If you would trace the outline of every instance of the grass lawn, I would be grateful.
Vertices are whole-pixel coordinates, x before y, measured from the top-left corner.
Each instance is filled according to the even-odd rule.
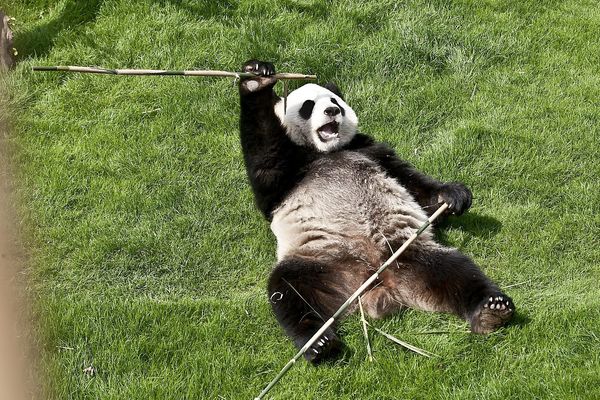
[[[94,65],[117,68],[212,69],[236,70],[250,57],[273,61],[280,72],[316,73],[322,82],[337,81],[360,118],[361,130],[393,145],[401,156],[439,180],[461,180],[471,187],[475,198],[471,212],[442,226],[440,240],[468,254],[514,298],[519,313],[513,324],[487,337],[466,334],[467,324],[453,316],[412,311],[372,324],[402,339],[439,355],[431,360],[406,351],[377,334],[372,337],[376,362],[368,363],[358,316],[351,317],[340,327],[349,349],[339,361],[316,368],[299,362],[268,396],[274,399],[470,399],[600,399],[600,41],[600,9],[596,1],[447,1],[205,0],[199,1],[157,0],[13,0],[0,6],[17,19],[13,25],[20,64],[3,82],[11,93],[13,159],[19,170],[22,216],[30,262],[28,269],[42,344],[41,367],[49,399],[252,399],[296,352],[272,316],[266,295],[266,279],[275,260],[275,240],[254,205],[244,171],[238,135],[238,94],[230,78],[130,77],[30,72],[32,65]],[[82,372],[93,365],[95,376]]]

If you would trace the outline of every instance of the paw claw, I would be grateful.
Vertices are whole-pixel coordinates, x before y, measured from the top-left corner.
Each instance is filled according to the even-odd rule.
[[[443,184],[438,195],[438,200],[441,202],[446,202],[449,206],[448,212],[456,215],[460,215],[470,208],[472,200],[472,193],[465,185],[459,182],[451,182],[449,183]]]
[[[245,72],[250,72],[255,74],[259,76],[265,77],[272,76],[275,72],[275,68],[272,63],[255,60],[250,60],[245,63],[242,69]]]
[[[491,296],[482,302],[470,318],[471,326],[472,331],[478,333],[488,333],[497,329],[506,323],[512,316],[514,310],[514,306],[510,298],[505,295],[499,295],[497,296]]]
[[[330,334],[322,336],[312,344],[304,355],[307,360],[312,363],[318,363],[325,359],[333,356],[338,353],[341,348],[341,343],[335,334],[328,333]]]

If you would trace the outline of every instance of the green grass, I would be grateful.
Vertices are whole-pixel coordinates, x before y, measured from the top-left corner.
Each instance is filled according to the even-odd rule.
[[[272,60],[280,71],[316,73],[322,82],[337,81],[361,120],[362,130],[392,144],[403,157],[439,180],[461,180],[471,187],[475,196],[472,212],[443,226],[439,239],[471,255],[487,274],[507,289],[519,308],[514,324],[485,338],[464,333],[467,324],[452,316],[412,311],[373,324],[442,357],[430,360],[407,352],[379,336],[373,336],[376,362],[368,363],[358,318],[352,316],[341,328],[349,350],[339,362],[315,368],[300,362],[272,391],[271,398],[385,399],[414,398],[469,399],[600,398],[600,165],[600,73],[600,9],[595,1],[339,1],[225,1],[15,0],[3,7],[17,19],[14,26],[20,65],[5,81],[11,93],[14,161],[19,170],[22,211],[30,257],[29,275],[39,321],[37,329],[42,342],[41,365],[49,399],[159,398],[244,399],[254,398],[295,352],[273,318],[265,293],[266,279],[275,260],[275,241],[255,207],[245,176],[237,133],[238,109],[237,90],[228,79],[160,77],[120,77],[30,72],[31,65],[75,64],[114,67],[182,69],[197,68],[236,70],[249,57]],[[81,371],[92,363],[98,373],[91,378]],[[418,335],[426,330],[450,330],[450,334]]]

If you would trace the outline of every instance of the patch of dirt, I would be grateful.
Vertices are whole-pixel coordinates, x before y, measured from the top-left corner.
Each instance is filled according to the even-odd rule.
[[[12,58],[12,36],[7,24],[9,18],[0,11],[0,400],[22,400],[35,398],[33,380],[35,373],[33,358],[33,346],[30,309],[26,299],[26,279],[23,273],[23,252],[18,240],[14,210],[11,169],[9,161],[8,138],[8,108],[6,104],[6,93],[3,76],[8,68],[14,65]]]

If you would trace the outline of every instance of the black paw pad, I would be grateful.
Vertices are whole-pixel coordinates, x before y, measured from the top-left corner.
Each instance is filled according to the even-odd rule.
[[[495,331],[509,321],[514,313],[515,306],[511,298],[502,293],[498,293],[487,296],[480,304],[471,317],[471,330],[476,333],[486,334]]]
[[[338,354],[341,349],[341,342],[337,336],[337,335],[330,333],[326,333],[318,339],[308,348],[304,354],[305,359],[312,363],[316,364],[328,358],[332,358],[334,356]]]

